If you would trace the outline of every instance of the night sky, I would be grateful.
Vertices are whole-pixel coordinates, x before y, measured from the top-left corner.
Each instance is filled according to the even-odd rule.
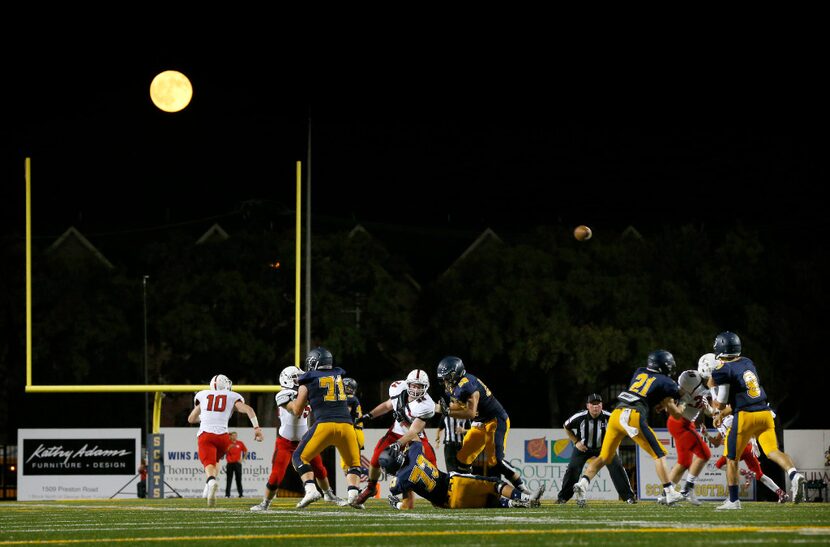
[[[826,229],[821,186],[826,181],[827,111],[812,88],[793,86],[757,87],[737,75],[715,87],[697,77],[679,85],[679,74],[617,66],[613,72],[570,72],[564,64],[552,72],[541,53],[512,60],[486,49],[460,63],[457,55],[429,56],[414,49],[394,64],[350,50],[275,58],[272,50],[190,46],[114,53],[72,44],[40,53],[34,51],[11,60],[12,85],[2,128],[3,231],[20,231],[23,218],[23,157],[32,156],[34,232],[43,235],[59,233],[73,223],[89,232],[136,229],[222,214],[249,200],[263,200],[293,211],[295,161],[307,162],[307,129],[311,121],[312,215],[443,229],[492,227],[508,231],[538,224],[588,225],[608,229],[689,222],[743,222],[785,231],[795,225]],[[186,110],[172,114],[160,111],[149,101],[149,84],[155,74],[168,68],[183,71],[194,84],[194,99]]]

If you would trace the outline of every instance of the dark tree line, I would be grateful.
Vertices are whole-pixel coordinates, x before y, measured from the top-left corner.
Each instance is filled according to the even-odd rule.
[[[383,231],[337,230],[315,235],[312,242],[312,344],[324,344],[360,385],[365,407],[379,403],[385,382],[403,377],[412,368],[425,368],[433,379],[438,361],[448,353],[461,356],[470,372],[481,377],[508,409],[513,427],[559,427],[566,416],[584,406],[585,393],[597,391],[612,399],[651,349],[664,348],[673,352],[681,370],[696,367],[698,356],[709,351],[716,333],[731,329],[742,337],[746,355],[755,360],[768,394],[785,427],[820,427],[817,417],[802,410],[802,400],[818,397],[824,312],[827,306],[827,263],[824,249],[771,236],[773,232],[732,226],[683,225],[653,228],[644,233],[600,230],[590,242],[576,242],[562,226],[543,226],[527,232],[498,234],[452,264],[439,264],[430,278],[418,278],[402,251],[384,244]],[[111,244],[107,255],[116,267],[108,270],[92,258],[68,258],[36,248],[33,260],[33,383],[38,384],[144,384],[144,308],[143,275],[147,275],[147,352],[150,383],[206,383],[213,374],[224,372],[238,384],[276,383],[281,368],[294,362],[294,234],[250,224],[224,241],[195,245],[192,235],[174,231],[149,243]],[[7,440],[13,440],[16,427],[143,426],[143,395],[70,394],[66,395],[25,394],[24,246],[21,238],[10,238],[4,244],[0,360]],[[442,240],[426,231],[418,245],[439,248]]]

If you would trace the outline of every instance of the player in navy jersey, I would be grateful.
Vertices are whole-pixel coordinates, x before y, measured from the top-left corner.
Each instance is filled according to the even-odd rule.
[[[779,449],[772,410],[769,407],[766,394],[754,364],[749,358],[741,356],[742,346],[740,339],[735,333],[726,331],[718,334],[713,345],[716,363],[709,380],[709,386],[718,389],[714,405],[717,410],[713,422],[717,428],[726,416],[733,415],[733,424],[726,435],[724,455],[727,459],[727,483],[729,490],[729,498],[717,510],[741,509],[738,484],[739,474],[738,463],[746,445],[754,436],[767,457],[784,469],[791,481],[793,502],[798,503],[804,501],[805,478],[797,470],[790,456]]]
[[[338,367],[334,367],[332,354],[324,347],[317,347],[308,353],[306,359],[306,371],[299,379],[299,387],[297,391],[283,389],[278,395],[286,398],[285,408],[297,416],[304,412],[306,404],[310,405],[315,418],[314,422],[302,439],[292,455],[292,462],[304,483],[305,497],[296,505],[299,509],[323,497],[314,483],[314,473],[310,463],[313,458],[329,446],[336,446],[339,453],[349,467],[347,474],[348,490],[348,501],[350,506],[359,493],[360,462],[359,449],[354,430],[354,423],[350,413],[343,381],[346,372]],[[278,405],[282,404],[278,398]]]
[[[356,394],[358,387],[357,381],[354,378],[343,378],[343,383],[347,397],[347,403],[349,407],[350,415],[355,423],[363,413],[360,401]],[[356,422],[354,428],[359,450],[362,451],[364,447],[364,434],[362,422]],[[341,456],[340,464],[343,470],[348,474],[349,467]]]
[[[390,489],[389,502],[392,507],[399,510],[412,508],[410,493],[416,493],[429,501],[436,507],[450,509],[496,507],[513,507],[517,508],[538,507],[545,488],[543,483],[541,488],[530,495],[525,494],[498,478],[461,474],[449,475],[441,471],[424,456],[422,443],[413,442],[403,449],[397,444],[391,445],[382,452],[378,462],[390,477],[394,477]]]
[[[669,472],[665,464],[666,451],[649,425],[648,420],[651,409],[665,410],[675,417],[683,416],[673,400],[679,397],[679,388],[675,381],[670,377],[676,366],[673,355],[665,350],[655,350],[648,355],[646,367],[641,367],[635,370],[628,388],[618,395],[618,403],[608,420],[607,431],[598,457],[590,462],[586,468],[583,476],[573,487],[577,503],[581,507],[585,506],[590,482],[603,467],[612,461],[620,444],[625,436],[629,437],[654,459],[656,472],[664,488],[666,504],[671,505],[683,499],[681,493],[675,490],[669,478]]]
[[[444,382],[446,390],[449,394],[450,403],[446,403],[446,398],[441,397],[440,412],[454,418],[471,420],[475,424],[466,432],[461,448],[456,455],[459,471],[470,470],[472,464],[480,453],[487,448],[494,456],[493,469],[510,481],[514,487],[527,494],[531,493],[524,483],[518,470],[505,460],[505,447],[510,428],[510,420],[508,414],[486,385],[474,375],[467,373],[462,360],[454,356],[447,356],[438,363],[437,378]],[[451,403],[462,404],[463,408],[452,409]]]

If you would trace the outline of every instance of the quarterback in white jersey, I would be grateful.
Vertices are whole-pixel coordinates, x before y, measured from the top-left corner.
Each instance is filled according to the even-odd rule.
[[[424,431],[427,420],[434,416],[436,405],[428,393],[429,379],[427,372],[418,368],[409,373],[406,380],[393,382],[389,389],[389,399],[381,403],[370,412],[360,417],[357,421],[364,422],[390,412],[394,413],[395,420],[387,432],[377,443],[370,461],[368,485],[358,497],[358,502],[363,503],[377,492],[377,484],[381,474],[379,459],[382,452],[393,443],[399,443],[402,447],[416,439],[423,443],[423,454],[433,465],[437,465],[435,453]],[[414,498],[411,492],[407,494]]]
[[[226,375],[215,375],[211,380],[209,389],[199,391],[195,396],[193,409],[188,417],[188,423],[200,425],[197,436],[199,458],[204,468],[207,479],[203,497],[207,498],[209,506],[214,506],[218,484],[216,480],[217,471],[217,462],[224,456],[231,442],[228,432],[228,422],[234,410],[246,413],[255,429],[255,440],[262,442],[263,436],[255,411],[244,402],[244,398],[238,393],[232,391],[232,382]]]

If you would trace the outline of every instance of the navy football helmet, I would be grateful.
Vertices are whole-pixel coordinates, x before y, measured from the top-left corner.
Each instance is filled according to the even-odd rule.
[[[343,384],[346,395],[355,395],[357,390],[358,385],[355,379],[347,377],[343,378]]]
[[[407,458],[406,454],[398,443],[393,443],[383,450],[379,457],[379,466],[389,475],[395,475],[400,468],[406,463]]]
[[[325,348],[322,346],[315,348],[308,352],[305,362],[307,371],[322,369],[331,369],[333,365],[333,355]]]
[[[651,371],[661,373],[671,377],[676,367],[676,363],[674,357],[669,351],[660,349],[649,353],[647,360],[647,369]]]
[[[724,358],[728,359],[740,356],[742,349],[741,341],[737,334],[729,331],[725,331],[716,336],[713,347],[716,358],[720,359]]]
[[[466,373],[464,365],[460,358],[453,356],[444,357],[439,363],[437,370],[437,378],[441,381],[450,386],[455,386]]]

